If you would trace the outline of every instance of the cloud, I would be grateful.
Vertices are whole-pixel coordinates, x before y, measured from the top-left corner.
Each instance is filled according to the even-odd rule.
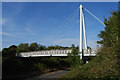
[[[88,46],[92,48],[96,48],[98,44],[97,45],[96,41],[88,41]]]
[[[6,22],[7,23],[8,20],[4,18],[2,20],[2,24],[3,26]]]
[[[2,25],[3,25],[7,23],[8,19],[3,18],[2,21]]]
[[[79,46],[79,39],[58,39],[60,40],[51,41],[51,44],[56,45],[67,46],[71,46],[73,44],[77,46]],[[88,41],[87,42],[87,46],[91,47],[92,48],[96,48],[97,46],[97,45],[96,41],[90,40]],[[83,49],[85,45],[84,44],[84,39],[83,42]]]
[[[4,18],[0,18],[0,26],[2,24],[3,25],[7,23],[8,21],[8,19]]]
[[[15,5],[17,7],[15,8],[16,11],[15,11],[15,15],[19,15],[22,11],[24,9],[25,6],[24,5],[25,3],[18,3]],[[16,5],[17,5],[17,6]]]
[[[35,36],[36,35],[33,29],[30,29],[32,28],[28,25],[29,26],[25,28],[25,31],[29,34],[33,36]]]
[[[12,37],[14,36],[9,33],[4,32],[0,32],[0,34],[11,37]]]
[[[79,40],[77,39],[58,39],[60,40],[56,40],[52,42],[52,43],[56,45],[67,46],[71,46],[72,44],[79,45]]]

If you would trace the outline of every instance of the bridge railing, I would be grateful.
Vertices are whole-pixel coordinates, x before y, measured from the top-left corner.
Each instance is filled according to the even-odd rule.
[[[72,50],[68,49],[70,50],[52,50],[40,51],[26,52],[22,52],[17,55],[18,56],[26,57],[35,56],[67,56],[67,54],[72,52]],[[84,57],[86,55],[87,56],[92,55],[96,55],[97,51],[96,49],[86,49],[88,50],[84,49],[83,52]]]
[[[96,54],[98,51],[98,49],[83,49],[83,54]]]
[[[60,55],[64,54],[67,54],[72,52],[72,50],[51,50],[49,51],[40,51],[28,52],[23,52],[18,55],[21,56],[36,56],[34,55],[38,56],[37,55],[39,56],[44,55],[42,56],[49,55],[60,54],[58,55],[62,54]]]

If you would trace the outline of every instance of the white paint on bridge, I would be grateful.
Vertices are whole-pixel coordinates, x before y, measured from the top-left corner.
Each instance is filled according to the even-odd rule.
[[[72,50],[48,50],[46,51],[41,51],[27,52],[23,52],[18,55],[18,56],[25,57],[31,57],[44,56],[67,56],[67,54],[72,52]]]
[[[72,50],[47,50],[45,51],[40,51],[28,52],[24,52],[17,54],[17,56],[22,57],[36,57],[49,56],[68,56],[68,53],[72,53]],[[93,49],[91,50],[83,50],[83,54],[84,52],[83,56],[95,56],[96,54],[95,55],[96,51]]]

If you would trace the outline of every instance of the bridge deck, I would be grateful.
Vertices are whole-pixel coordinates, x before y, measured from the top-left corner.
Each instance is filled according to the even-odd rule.
[[[22,57],[35,57],[42,56],[40,57],[45,56],[67,56],[67,54],[72,52],[72,50],[51,50],[49,51],[40,51],[28,52],[24,52],[17,54],[17,56]],[[83,56],[95,56],[97,54],[91,53],[92,54],[89,53],[84,53]],[[85,51],[84,50],[84,52],[85,52]]]

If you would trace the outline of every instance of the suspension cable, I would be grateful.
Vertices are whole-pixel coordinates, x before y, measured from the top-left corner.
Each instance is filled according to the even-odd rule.
[[[77,8],[67,19],[63,22],[64,23],[60,25],[58,30],[56,31],[56,35],[67,28],[64,27],[67,27],[65,26],[71,24],[68,22],[71,22],[74,17],[79,10],[79,8]]]
[[[83,7],[85,10],[97,20],[105,26],[107,26],[98,18],[85,8]]]
[[[68,33],[72,28],[75,23],[75,21],[77,17],[79,14],[78,15],[79,11],[79,9],[75,14],[72,20],[71,24],[69,24],[69,29],[66,33],[67,36]]]

